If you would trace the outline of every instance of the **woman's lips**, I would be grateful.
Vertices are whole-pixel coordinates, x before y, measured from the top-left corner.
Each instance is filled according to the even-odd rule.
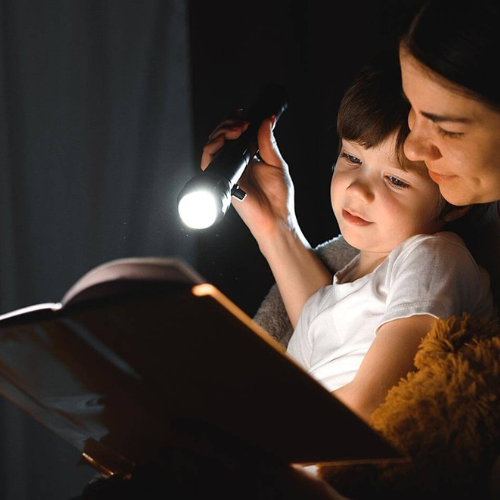
[[[371,224],[371,222],[365,220],[359,217],[354,215],[347,211],[343,209],[342,212],[342,216],[348,223],[359,226],[365,226]]]
[[[443,183],[456,177],[455,175],[445,175],[436,173],[431,170],[428,170],[429,177],[436,183],[438,184]]]

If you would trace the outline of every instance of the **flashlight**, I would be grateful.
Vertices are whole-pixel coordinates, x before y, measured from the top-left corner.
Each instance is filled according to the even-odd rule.
[[[178,212],[184,224],[194,229],[203,229],[209,227],[222,219],[230,205],[232,196],[241,201],[245,198],[246,194],[237,184],[245,169],[251,160],[258,152],[257,131],[262,121],[275,114],[277,121],[288,105],[288,99],[284,88],[276,84],[270,84],[262,88],[257,100],[244,117],[250,124],[245,132],[236,140],[227,141],[203,172],[191,178],[178,195]]]

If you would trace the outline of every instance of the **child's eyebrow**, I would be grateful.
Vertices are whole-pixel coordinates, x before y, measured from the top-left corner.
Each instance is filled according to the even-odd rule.
[[[414,172],[415,170],[412,166],[406,167],[406,168],[399,164],[395,165],[395,168],[400,171],[406,173]]]

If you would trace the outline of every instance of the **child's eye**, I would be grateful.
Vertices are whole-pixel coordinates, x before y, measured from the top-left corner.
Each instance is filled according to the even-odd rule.
[[[361,165],[362,163],[362,161],[358,158],[354,156],[344,152],[342,152],[341,155],[341,157],[345,158],[348,162],[357,165]]]
[[[394,176],[387,176],[388,181],[395,187],[399,189],[405,189],[409,187],[409,185],[400,179]]]
[[[438,130],[441,136],[442,135],[444,137],[454,138],[458,138],[464,135],[462,134],[464,133],[452,132],[451,132],[441,128],[442,127],[438,127]]]

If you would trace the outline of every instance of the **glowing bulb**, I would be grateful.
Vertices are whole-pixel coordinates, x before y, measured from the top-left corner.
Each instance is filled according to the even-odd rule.
[[[178,208],[179,214],[184,223],[188,226],[194,229],[203,229],[212,225],[216,220],[220,210],[219,205],[213,193],[205,190],[198,190],[187,194],[182,197],[179,203]]]

